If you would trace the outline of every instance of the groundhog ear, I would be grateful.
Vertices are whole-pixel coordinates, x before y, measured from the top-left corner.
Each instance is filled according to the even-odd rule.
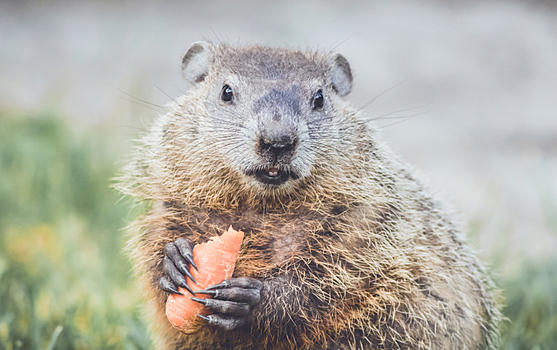
[[[202,41],[198,42],[195,42],[187,51],[182,60],[182,64],[181,66],[184,77],[189,81],[193,83],[198,83],[204,80],[209,70],[210,64],[210,49],[212,45],[207,42]]]
[[[330,71],[329,69],[330,80],[333,86],[333,87],[340,96],[344,96],[351,92],[352,86],[352,80],[353,80],[350,66],[346,58],[339,54],[334,54],[330,59]]]

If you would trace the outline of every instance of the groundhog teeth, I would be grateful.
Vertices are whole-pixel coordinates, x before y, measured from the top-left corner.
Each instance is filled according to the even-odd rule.
[[[271,168],[267,170],[267,174],[271,177],[275,177],[278,176],[278,169],[274,167],[272,168]]]

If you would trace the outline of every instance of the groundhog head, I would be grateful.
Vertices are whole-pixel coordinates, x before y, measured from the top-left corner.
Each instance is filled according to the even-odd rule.
[[[205,42],[196,42],[189,48],[182,61],[183,74],[202,94],[212,131],[223,140],[219,148],[229,167],[235,171],[244,183],[260,190],[270,190],[294,188],[293,184],[303,181],[316,171],[316,165],[325,161],[329,152],[328,143],[338,137],[338,106],[340,99],[351,91],[352,83],[351,69],[346,59],[339,54],[306,52],[256,46],[252,47],[233,47],[225,45],[215,45]]]

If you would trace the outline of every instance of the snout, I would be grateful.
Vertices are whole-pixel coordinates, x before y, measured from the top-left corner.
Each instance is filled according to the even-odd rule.
[[[260,136],[259,143],[260,152],[261,152],[263,156],[270,156],[276,162],[280,160],[284,160],[291,157],[296,150],[298,143],[298,136],[293,133],[281,133],[283,134],[265,135]]]
[[[272,123],[261,130],[256,148],[256,152],[258,153],[261,160],[262,168],[255,172],[257,179],[262,182],[268,184],[280,185],[290,179],[299,177],[292,171],[291,163],[296,153],[299,142],[299,138],[296,129],[292,127],[278,123]]]
[[[294,124],[277,118],[279,120],[273,120],[269,122],[260,124],[259,137],[259,141],[257,147],[257,151],[263,159],[264,162],[276,165],[288,165],[296,151],[299,141],[297,129]]]

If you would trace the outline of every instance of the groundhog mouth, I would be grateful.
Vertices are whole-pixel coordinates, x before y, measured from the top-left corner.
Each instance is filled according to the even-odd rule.
[[[295,179],[299,177],[293,172],[286,170],[282,170],[276,167],[270,167],[266,169],[262,169],[254,171],[251,175],[255,176],[257,180],[263,183],[273,185],[280,185],[284,183],[290,179]]]

